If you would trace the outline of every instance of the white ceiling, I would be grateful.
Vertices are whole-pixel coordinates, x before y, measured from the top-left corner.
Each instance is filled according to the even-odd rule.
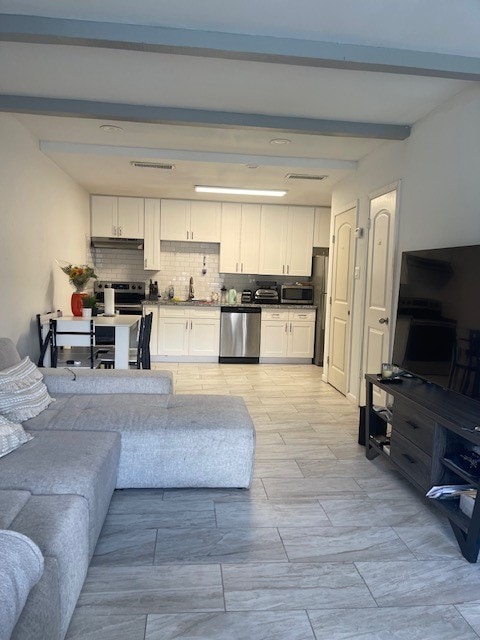
[[[0,95],[28,96],[156,107],[168,107],[230,113],[382,124],[411,125],[470,84],[468,80],[291,64],[283,64],[87,46],[0,41]],[[403,144],[382,139],[300,133],[283,128],[207,126],[146,122],[25,113],[15,115],[41,142],[41,150],[91,193],[194,198],[193,184],[221,184],[225,186],[288,188],[284,203],[329,205],[333,185],[354,170],[357,161],[383,144]],[[475,0],[417,0],[393,1],[363,0],[359,11],[358,0],[300,0],[294,3],[283,0],[248,0],[226,9],[224,0],[138,0],[68,1],[0,0],[0,13],[48,16],[52,17],[286,37],[425,51],[479,57],[480,7]],[[174,162],[174,172],[132,168],[131,160]],[[323,182],[285,180],[288,172],[329,175]],[[123,130],[115,133],[100,129],[101,124],[117,124]],[[272,145],[272,138],[288,138],[289,145]]]

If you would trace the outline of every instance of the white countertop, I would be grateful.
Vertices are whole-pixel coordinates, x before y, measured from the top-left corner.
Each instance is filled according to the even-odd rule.
[[[126,327],[131,327],[140,321],[141,317],[140,315],[123,315],[117,314],[113,316],[98,315],[91,318],[95,322],[95,325],[101,326]],[[89,320],[90,318],[86,318],[81,316],[63,316],[58,320],[79,321]]]

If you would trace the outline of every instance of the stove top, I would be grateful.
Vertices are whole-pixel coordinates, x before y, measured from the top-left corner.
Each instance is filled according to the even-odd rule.
[[[108,288],[113,288],[115,291],[115,307],[120,306],[133,305],[140,306],[141,301],[145,299],[145,283],[141,282],[123,281],[124,282],[108,281],[95,281],[94,286],[94,291],[101,306],[104,302],[104,291]]]

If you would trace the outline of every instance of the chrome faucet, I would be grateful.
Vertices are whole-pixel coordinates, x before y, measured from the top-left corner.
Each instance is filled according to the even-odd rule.
[[[194,298],[194,290],[193,281],[193,277],[190,277],[188,299],[191,300]]]

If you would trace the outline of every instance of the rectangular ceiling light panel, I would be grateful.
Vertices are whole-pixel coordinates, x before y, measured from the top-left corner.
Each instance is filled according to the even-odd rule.
[[[208,186],[196,185],[194,190],[199,193],[212,193],[228,195],[245,195],[260,196],[283,197],[288,192],[283,190],[259,189],[232,188],[226,187]]]

